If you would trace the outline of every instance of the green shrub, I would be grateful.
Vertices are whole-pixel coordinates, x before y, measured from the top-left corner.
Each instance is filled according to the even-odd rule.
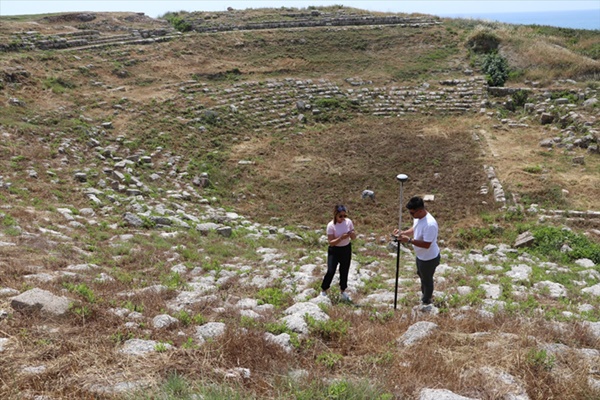
[[[548,226],[532,227],[531,232],[535,239],[534,243],[530,251],[549,258],[553,261],[567,263],[582,258],[586,258],[591,260],[596,264],[600,264],[600,245],[592,241],[584,235],[577,234],[569,230]],[[561,251],[564,245],[570,246],[571,251],[565,252]]]
[[[134,312],[138,312],[143,313],[144,309],[144,305],[142,304],[136,304],[129,300],[123,304],[123,307],[129,310]]]
[[[167,347],[166,343],[158,342],[154,347],[155,351],[160,352],[158,353],[167,351]]]
[[[348,332],[350,325],[348,321],[342,319],[336,320],[331,319],[324,321],[318,321],[308,315],[307,320],[311,332],[320,336],[325,340],[336,340],[344,337]]]
[[[73,83],[68,81],[63,78],[59,77],[51,77],[44,80],[43,85],[45,89],[51,89],[55,93],[59,94],[64,93],[66,89],[72,89],[77,86]]]
[[[318,355],[317,358],[317,363],[321,364],[327,367],[328,368],[332,368],[337,364],[343,359],[342,355],[337,353],[333,353],[327,352],[329,353],[323,353]]]
[[[568,99],[570,103],[576,104],[579,102],[578,98],[576,94],[565,90],[561,91],[551,93],[551,99],[554,100],[560,98],[564,98]]]
[[[199,117],[202,123],[214,126],[220,124],[221,120],[218,113],[216,111],[210,110],[203,110],[200,115]]]
[[[199,81],[206,79],[211,81],[234,82],[239,81],[243,74],[239,68],[234,68],[232,69],[215,73],[192,73],[192,79]]]
[[[484,56],[482,66],[482,70],[486,75],[487,82],[491,86],[504,86],[504,84],[508,78],[509,72],[509,68],[507,60],[504,57],[497,53],[491,53]]]
[[[220,384],[216,384],[212,382],[196,381],[177,372],[173,372],[166,377],[157,387],[140,389],[125,397],[130,400],[144,400],[155,399],[170,400],[195,399],[218,400],[252,400],[257,398],[254,395],[250,394],[243,388],[238,385],[227,382]]]
[[[277,322],[269,323],[265,324],[265,330],[275,335],[278,335],[282,333],[288,333],[292,332],[287,326],[287,325],[284,320],[283,322]]]
[[[564,195],[560,186],[556,185],[552,185],[535,191],[522,193],[521,198],[522,204],[526,205],[533,204],[537,204],[543,208],[568,208],[569,206],[568,200]]]
[[[543,172],[543,170],[542,166],[538,165],[533,165],[535,166],[527,166],[523,168],[523,171],[534,174],[539,174]]]
[[[320,99],[316,99],[314,102],[314,106],[318,108],[338,108],[343,107],[343,106],[342,102],[338,99],[334,98],[322,98]]]
[[[192,383],[185,377],[177,373],[170,373],[166,379],[156,391],[160,393],[160,395],[149,397],[147,392],[145,393],[140,392],[140,396],[134,396],[131,398],[142,398],[147,399],[151,398],[170,399],[189,399],[193,398],[195,391]]]
[[[476,245],[484,242],[491,243],[498,239],[498,234],[493,226],[483,227],[461,228],[458,229],[458,237],[459,241],[457,245],[460,249],[465,249],[475,244]]]
[[[201,325],[205,323],[206,321],[205,317],[201,314],[197,314],[193,315],[189,313],[185,310],[181,310],[175,314],[174,317],[178,319],[184,326],[190,326],[192,323],[197,325]]]
[[[85,298],[88,302],[92,303],[96,303],[96,297],[92,290],[84,283],[78,284],[76,285],[72,283],[66,282],[62,284],[65,288],[71,292],[76,293],[80,295]]]
[[[16,226],[17,224],[16,220],[10,215],[6,214],[0,214],[0,218],[1,220],[0,224],[3,226],[8,227]]]
[[[265,288],[258,291],[257,297],[259,301],[259,304],[271,304],[277,308],[280,308],[288,303],[290,296],[289,294],[285,293],[279,288]]]
[[[188,32],[192,30],[192,26],[190,22],[186,21],[185,19],[178,15],[177,14],[167,13],[164,17],[174,28],[181,32]]]
[[[395,398],[393,394],[386,392],[379,384],[375,384],[368,380],[344,379],[334,379],[326,383],[314,382],[307,383],[295,380],[284,381],[285,387],[282,391],[284,395],[277,398],[285,398],[301,400],[391,400]],[[335,361],[336,355],[332,353],[324,353],[319,356],[319,360],[324,362]]]
[[[522,107],[527,103],[528,97],[528,92],[524,90],[519,90],[511,95],[513,102],[516,107]]]
[[[542,350],[530,349],[527,355],[527,360],[529,364],[536,368],[540,368],[549,371],[554,367],[556,361],[554,356],[547,353],[546,350]]]
[[[171,272],[160,276],[161,283],[170,289],[181,289],[186,287],[186,283],[185,279],[179,273],[175,272]]]
[[[131,332],[124,333],[124,332],[119,331],[116,333],[111,335],[110,339],[114,342],[118,344],[121,344],[125,342],[130,339],[132,339],[136,336]]]
[[[79,317],[80,317],[84,320],[87,318],[91,317],[93,313],[91,308],[90,308],[86,306],[79,306],[72,304],[69,309],[72,313]]]

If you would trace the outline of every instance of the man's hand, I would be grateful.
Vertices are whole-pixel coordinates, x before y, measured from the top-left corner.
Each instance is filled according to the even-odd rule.
[[[404,243],[408,243],[410,240],[410,236],[403,235],[402,234],[398,240],[399,242]]]

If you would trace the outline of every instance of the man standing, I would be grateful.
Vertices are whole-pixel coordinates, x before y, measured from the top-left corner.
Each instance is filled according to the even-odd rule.
[[[438,225],[436,220],[430,213],[426,211],[423,199],[417,196],[410,199],[406,206],[413,219],[413,226],[405,231],[394,230],[393,236],[397,237],[398,242],[412,244],[415,252],[416,258],[417,273],[420,278],[421,283],[422,301],[423,305],[431,304],[434,287],[433,277],[436,269],[440,262],[440,250],[437,243],[438,231]]]

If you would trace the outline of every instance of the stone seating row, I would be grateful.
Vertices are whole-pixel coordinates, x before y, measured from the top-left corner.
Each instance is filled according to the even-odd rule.
[[[210,108],[232,121],[244,116],[254,119],[260,126],[286,130],[299,120],[306,120],[300,114],[317,114],[325,111],[315,109],[313,104],[316,99],[339,98],[354,103],[355,109],[347,111],[386,117],[402,116],[410,113],[435,114],[461,114],[479,111],[482,99],[488,97],[484,79],[453,80],[450,85],[442,81],[439,88],[418,88],[407,86],[379,87],[363,87],[359,89],[344,89],[326,80],[308,80],[304,81],[291,78],[285,78],[280,80],[270,80],[266,82],[255,81],[238,83],[225,88],[209,87],[206,83],[194,81],[183,82],[176,86],[185,94],[201,92],[210,96],[215,100],[217,105]],[[313,105],[301,110],[298,102]],[[289,112],[297,109],[298,115]]]
[[[306,18],[294,20],[284,20],[258,23],[254,22],[244,23],[226,23],[222,22],[216,23],[202,19],[197,19],[190,21],[193,29],[198,32],[215,32],[264,29],[280,29],[301,28],[339,26],[366,26],[389,25],[396,25],[406,27],[425,27],[439,25],[441,21],[424,17],[411,17],[389,16],[385,17],[365,16],[358,16],[356,17],[346,17]]]
[[[0,51],[17,51],[63,49],[83,49],[98,48],[110,45],[135,44],[144,44],[170,40],[181,35],[179,32],[171,31],[142,32],[136,31],[129,34],[102,36],[100,32],[95,30],[83,30],[81,31],[43,35],[35,31],[22,32],[13,34],[9,42],[0,44]]]

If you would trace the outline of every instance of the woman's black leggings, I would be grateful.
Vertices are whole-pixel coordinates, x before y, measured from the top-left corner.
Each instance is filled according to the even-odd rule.
[[[328,290],[334,277],[338,265],[339,263],[340,279],[340,289],[342,292],[346,289],[352,254],[351,243],[346,246],[341,247],[329,246],[328,250],[327,265],[327,272],[323,280],[321,287],[323,291]]]

